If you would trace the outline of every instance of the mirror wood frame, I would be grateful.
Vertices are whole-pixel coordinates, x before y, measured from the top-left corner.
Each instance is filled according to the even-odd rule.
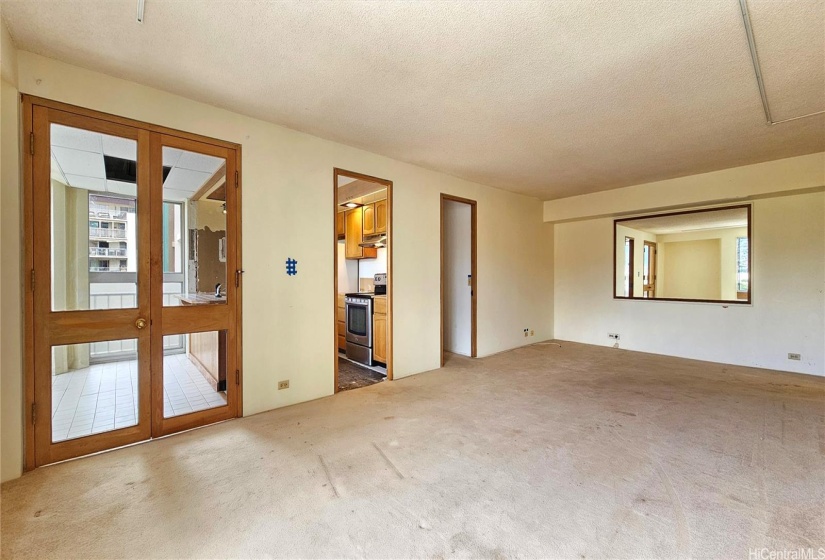
[[[698,208],[682,211],[630,216],[613,220],[613,267],[611,287],[614,300],[673,302],[708,303],[727,305],[749,305],[753,303],[753,260],[752,207],[750,203],[730,206],[722,206],[706,208]],[[624,222],[635,221],[645,219],[703,213],[731,209],[745,209],[747,216],[748,262],[748,295],[746,299],[727,300],[719,299],[671,298],[656,297],[652,298],[618,295],[616,293],[616,277],[618,261],[617,257],[618,225]]]

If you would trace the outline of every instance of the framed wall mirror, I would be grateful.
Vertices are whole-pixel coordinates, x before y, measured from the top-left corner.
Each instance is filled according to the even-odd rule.
[[[614,223],[614,299],[644,299],[735,304],[749,304],[752,300],[752,258],[751,205],[739,205],[618,219]]]

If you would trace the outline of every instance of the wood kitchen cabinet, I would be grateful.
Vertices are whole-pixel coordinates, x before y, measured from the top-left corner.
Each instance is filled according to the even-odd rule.
[[[373,248],[365,248],[360,246],[363,240],[363,214],[362,207],[345,212],[345,258],[350,259],[377,258],[377,249]]]
[[[374,233],[387,233],[388,213],[388,207],[387,200],[386,199],[375,202],[374,206]]]
[[[374,297],[373,331],[373,359],[386,365],[387,361],[387,333],[388,319],[386,301],[386,297]]]
[[[337,238],[340,240],[345,239],[345,212],[338,212],[336,216],[336,228]]]
[[[337,333],[338,349],[341,351],[346,351],[346,338],[345,307],[344,294],[338,294],[337,301]]]
[[[362,207],[363,211],[363,225],[362,230],[364,235],[370,235],[376,233],[375,228],[375,204],[368,204]]]

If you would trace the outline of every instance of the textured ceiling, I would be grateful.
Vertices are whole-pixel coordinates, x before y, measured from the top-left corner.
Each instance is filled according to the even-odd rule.
[[[135,23],[136,0],[2,1],[2,14],[18,47],[446,173],[546,199],[569,196],[825,150],[825,115],[770,127],[766,125],[737,0],[593,0],[522,2],[370,2],[174,1],[146,0],[145,24]],[[774,120],[825,109],[825,0],[749,0],[750,12]]]
[[[623,226],[657,235],[704,230],[734,228],[747,226],[747,210],[743,208],[725,209],[715,211],[707,211],[684,214],[674,214],[656,217],[635,219],[619,222]]]

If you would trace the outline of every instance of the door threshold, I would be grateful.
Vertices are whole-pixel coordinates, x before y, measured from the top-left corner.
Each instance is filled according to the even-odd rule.
[[[33,471],[80,460],[136,446],[142,445],[194,431],[212,427],[224,423],[238,419],[236,418],[230,418],[205,425],[191,428],[177,432],[140,441],[84,455],[46,464],[35,468],[27,472],[33,472]]]

